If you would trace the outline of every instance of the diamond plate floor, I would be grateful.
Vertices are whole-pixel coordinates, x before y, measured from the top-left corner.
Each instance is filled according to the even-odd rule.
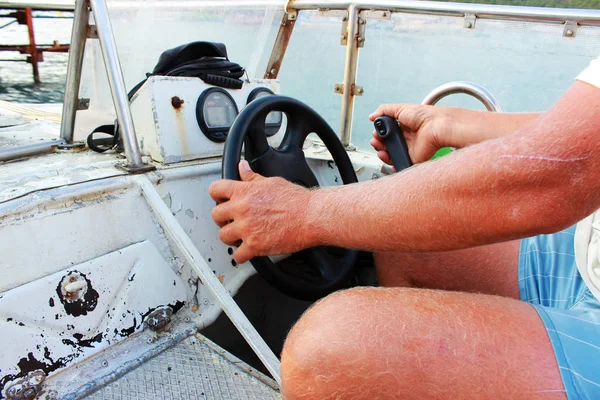
[[[257,399],[282,399],[278,392],[237,366],[194,336],[190,336],[175,346],[165,351],[96,392],[85,398],[91,400],[134,400],[145,399],[149,400],[170,399],[211,399],[238,400]]]

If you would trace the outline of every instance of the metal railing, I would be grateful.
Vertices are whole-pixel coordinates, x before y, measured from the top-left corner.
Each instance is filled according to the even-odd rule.
[[[485,88],[477,84],[470,82],[456,81],[441,85],[431,91],[424,99],[421,104],[426,105],[434,105],[444,98],[454,94],[465,94],[473,97],[480,101],[485,106],[488,111],[497,112],[503,112],[496,98]]]
[[[58,0],[36,1],[22,1],[18,0],[12,1],[8,1],[0,1],[0,9],[11,9],[26,8],[30,8],[34,10],[50,10],[69,11],[73,11],[75,7],[75,2],[66,0]]]
[[[388,0],[368,1],[362,0],[352,1],[336,0],[322,1],[300,0],[291,0],[288,4],[288,9],[304,10],[319,9],[346,9],[352,5],[360,10],[387,10],[393,12],[427,14],[456,15],[475,14],[479,18],[504,19],[513,19],[531,21],[546,21],[563,22],[567,20],[571,20],[583,23],[600,23],[600,11],[593,10],[558,8],[511,6],[445,2],[404,0]]]

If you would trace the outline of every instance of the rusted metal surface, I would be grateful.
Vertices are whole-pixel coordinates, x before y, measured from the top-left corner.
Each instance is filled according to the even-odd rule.
[[[159,332],[163,330],[167,327],[170,322],[171,317],[173,313],[173,309],[168,306],[161,306],[156,309],[147,315],[144,319],[145,323],[148,327],[148,328],[154,332]]]
[[[352,126],[355,90],[359,47],[359,35],[358,31],[359,23],[359,10],[353,6],[348,7],[348,15],[347,34],[348,40],[346,46],[346,57],[344,71],[344,78],[342,92],[340,131],[340,139],[342,143],[346,147],[350,145],[350,141]]]
[[[264,76],[265,79],[276,79],[280,70],[282,62],[294,28],[297,17],[297,13],[291,13],[288,11],[283,16],[271,55]]]
[[[37,45],[38,52],[69,52],[69,45],[62,45],[58,42],[55,41],[52,45]],[[0,51],[12,51],[19,52],[23,54],[28,54],[29,50],[29,45],[0,45]]]
[[[9,400],[28,400],[35,399],[42,390],[42,385],[47,377],[44,371],[38,369],[31,372],[24,377],[12,383],[10,387],[7,388],[6,393],[6,398]]]
[[[185,101],[177,96],[173,96],[171,99],[171,104],[173,107],[173,108],[177,110],[181,108]]]
[[[39,63],[43,61],[43,52],[69,52],[69,45],[61,45],[58,41],[54,41],[53,44],[39,45],[36,44],[35,33],[34,29],[32,8],[25,8],[23,9],[16,9],[16,11],[6,15],[15,19],[18,24],[27,26],[28,30],[29,43],[25,45],[0,45],[0,52],[4,51],[11,52],[17,52],[28,55],[26,62],[32,65],[33,78],[35,83],[41,83],[39,72]]]
[[[40,82],[38,63],[39,62],[43,61],[43,54],[38,49],[35,42],[35,37],[33,25],[32,11],[30,7],[25,10],[25,16],[26,24],[28,29],[29,41],[29,53],[28,62],[32,65],[34,81],[39,84]]]

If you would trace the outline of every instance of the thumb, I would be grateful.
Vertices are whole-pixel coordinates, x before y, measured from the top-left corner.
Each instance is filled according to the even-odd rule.
[[[265,179],[260,175],[258,174],[253,171],[252,170],[248,162],[249,161],[244,160],[239,163],[239,170],[240,176],[242,181],[252,181],[261,179]]]

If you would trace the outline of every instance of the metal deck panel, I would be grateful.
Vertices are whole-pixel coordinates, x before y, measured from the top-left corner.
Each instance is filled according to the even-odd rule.
[[[225,399],[229,400],[264,399],[281,399],[279,392],[238,366],[246,364],[229,355],[221,353],[194,336],[190,336],[175,346],[161,353],[152,359],[96,392],[85,398],[89,400],[121,400],[144,399],[148,400],[171,399]]]

